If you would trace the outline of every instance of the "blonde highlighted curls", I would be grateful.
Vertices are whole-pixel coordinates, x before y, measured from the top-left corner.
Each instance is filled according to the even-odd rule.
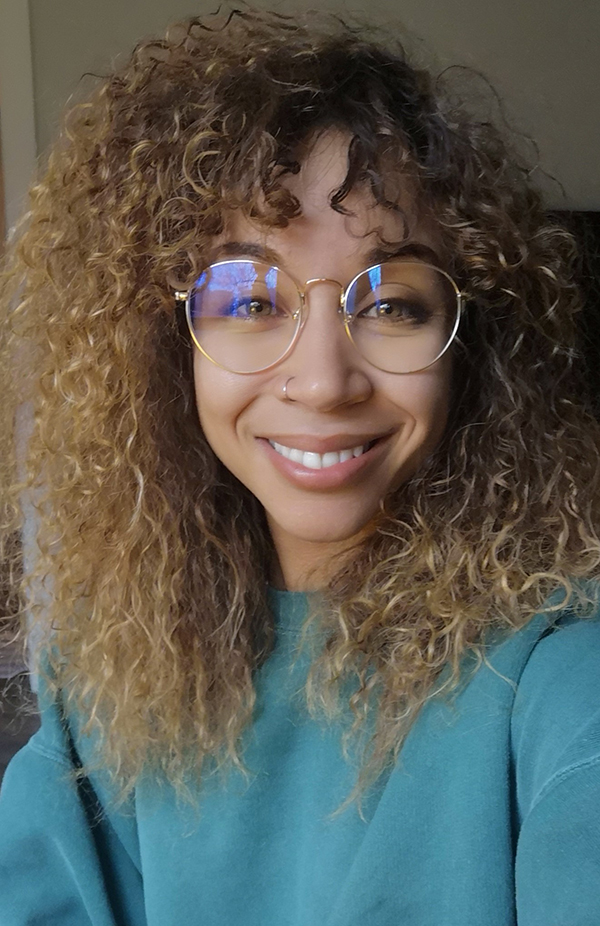
[[[122,69],[102,80],[90,100],[73,108],[43,175],[31,192],[31,208],[6,257],[2,280],[2,416],[22,459],[5,443],[2,477],[4,554],[8,557],[20,524],[24,489],[38,508],[40,556],[23,581],[22,601],[34,615],[49,664],[48,683],[86,720],[83,731],[97,737],[96,767],[110,771],[119,799],[124,800],[144,770],[155,769],[182,791],[188,774],[200,775],[205,758],[244,769],[240,735],[253,718],[253,675],[275,643],[265,584],[274,553],[261,505],[219,463],[201,432],[193,397],[190,344],[174,308],[173,287],[189,285],[200,269],[227,210],[238,208],[265,226],[286,225],[300,209],[280,179],[297,168],[302,142],[330,127],[350,135],[347,178],[331,201],[342,212],[347,193],[360,183],[390,210],[399,171],[410,172],[422,203],[438,221],[452,272],[471,299],[455,351],[452,416],[442,442],[418,474],[387,499],[376,527],[322,592],[312,615],[325,632],[325,646],[315,653],[305,693],[311,715],[346,718],[344,742],[365,732],[373,709],[376,723],[351,800],[359,796],[397,753],[412,722],[427,698],[456,690],[465,654],[482,659],[488,629],[521,627],[553,592],[583,609],[600,564],[597,516],[599,427],[585,410],[574,325],[581,301],[570,272],[576,252],[570,235],[547,220],[525,169],[495,130],[452,103],[442,83],[408,65],[402,47],[323,15],[286,16],[249,10],[177,24],[163,40],[142,42]],[[51,595],[47,610],[34,605],[42,584]]]

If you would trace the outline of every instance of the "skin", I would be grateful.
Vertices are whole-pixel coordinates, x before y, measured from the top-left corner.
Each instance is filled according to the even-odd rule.
[[[451,366],[450,351],[426,371],[398,375],[378,370],[364,360],[348,338],[338,313],[339,289],[326,283],[310,288],[308,319],[292,352],[274,368],[245,376],[218,368],[196,349],[194,360],[195,391],[200,422],[210,446],[230,471],[256,496],[265,508],[278,559],[273,567],[271,582],[278,587],[295,590],[319,587],[341,556],[372,530],[380,510],[380,501],[412,475],[439,441],[447,421]],[[399,218],[373,202],[367,191],[354,191],[343,204],[355,214],[344,217],[329,207],[329,196],[340,184],[347,170],[347,138],[333,130],[320,136],[307,152],[301,172],[286,182],[300,202],[303,213],[285,228],[265,231],[239,215],[231,215],[216,248],[230,241],[258,243],[277,253],[276,263],[302,284],[312,278],[329,278],[347,285],[356,273],[369,266],[368,253],[379,243],[374,229],[382,230],[386,238],[401,238]],[[329,436],[363,434],[389,435],[374,460],[351,480],[333,489],[320,489],[296,484],[276,468],[259,438],[281,435]],[[398,199],[410,222],[410,240],[433,249],[443,267],[443,258],[434,227],[418,216],[407,181]],[[285,400],[282,388],[289,379],[288,394],[293,403]],[[307,579],[307,573],[316,567],[321,571]]]

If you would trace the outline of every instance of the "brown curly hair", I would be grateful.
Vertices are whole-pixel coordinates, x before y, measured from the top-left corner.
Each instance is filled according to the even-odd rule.
[[[97,766],[111,772],[120,800],[126,797],[143,769],[154,769],[181,790],[190,770],[198,778],[208,757],[244,769],[239,737],[254,715],[253,674],[273,650],[274,629],[265,586],[274,549],[260,503],[222,466],[201,432],[193,394],[192,349],[176,311],[172,288],[191,284],[228,210],[237,209],[266,226],[286,226],[300,208],[281,180],[299,169],[296,153],[304,140],[332,127],[350,135],[347,177],[330,203],[342,212],[348,191],[365,183],[378,203],[397,208],[389,193],[400,172],[410,172],[443,237],[452,273],[470,298],[455,352],[452,413],[444,438],[418,473],[387,498],[374,531],[314,599],[309,623],[319,620],[326,642],[314,655],[305,691],[310,715],[345,720],[344,744],[362,732],[374,707],[375,725],[350,802],[398,755],[404,737],[426,699],[456,690],[465,653],[484,659],[489,628],[517,629],[551,596],[588,611],[600,561],[597,527],[599,428],[586,406],[575,327],[581,299],[571,274],[576,251],[572,237],[545,216],[540,195],[529,184],[529,171],[495,128],[465,111],[444,81],[410,65],[400,44],[327,15],[287,16],[248,10],[176,24],[162,40],[141,42],[123,67],[101,80],[89,100],[75,106],[31,196],[31,207],[6,256],[2,279],[1,409],[8,441],[2,471],[5,550],[21,524],[24,492],[39,510],[38,557],[23,579],[22,602],[47,663],[47,683],[87,720],[84,731],[98,736]],[[42,587],[51,598],[46,608],[38,604]]]

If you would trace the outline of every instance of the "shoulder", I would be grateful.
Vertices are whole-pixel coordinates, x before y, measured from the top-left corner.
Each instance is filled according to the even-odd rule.
[[[519,827],[515,860],[515,882],[518,920],[529,923],[600,923],[598,884],[600,873],[600,618],[597,614],[584,618],[565,614],[543,634],[532,650],[522,673],[515,699],[513,717],[514,749],[513,758],[514,806]]]
[[[532,648],[519,680],[513,707],[511,728],[512,752],[520,804],[530,807],[554,784],[591,763],[600,762],[600,610],[588,617],[578,617],[569,611],[559,616],[554,624],[546,629]]]
[[[60,740],[63,724],[52,704],[45,707],[42,727],[8,765],[0,794],[0,893],[3,913],[8,913],[10,923],[60,923],[64,926],[87,923],[115,923],[113,901],[121,906],[125,897],[128,910],[139,910],[142,923],[144,904],[136,820],[130,818],[108,819],[87,781],[77,782],[74,776],[75,768]]]
[[[515,701],[515,713],[534,709],[536,703],[541,710],[543,705],[551,705],[555,712],[560,713],[585,704],[587,699],[595,700],[600,691],[600,609],[588,616],[579,617],[571,612],[564,612],[542,633],[532,648],[522,671]]]

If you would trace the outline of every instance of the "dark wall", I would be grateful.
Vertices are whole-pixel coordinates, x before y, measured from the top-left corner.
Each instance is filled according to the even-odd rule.
[[[596,416],[600,419],[600,212],[584,211],[557,211],[552,214],[576,236],[580,247],[579,281],[586,297],[585,309],[581,322],[581,329],[587,376],[591,391]]]

